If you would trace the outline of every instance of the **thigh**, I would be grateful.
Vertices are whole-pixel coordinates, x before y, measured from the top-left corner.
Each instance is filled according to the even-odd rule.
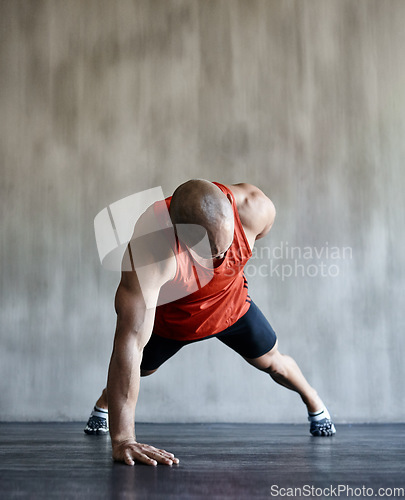
[[[261,356],[267,353],[276,345],[277,337],[273,329],[268,321],[258,307],[252,301],[247,313],[233,325],[217,335],[218,339],[232,349],[245,358],[253,359]]]
[[[183,346],[188,344],[188,342],[179,341],[162,337],[154,333],[153,332],[143,351],[143,355],[140,369],[149,371],[151,370],[155,370],[180,350]]]

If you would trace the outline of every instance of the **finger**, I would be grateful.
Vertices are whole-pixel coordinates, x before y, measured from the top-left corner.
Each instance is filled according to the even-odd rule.
[[[167,465],[172,465],[173,463],[178,464],[179,460],[175,458],[173,454],[161,449],[158,449],[150,445],[138,443],[144,455],[148,456],[150,458],[155,459],[159,463]]]
[[[176,458],[173,453],[167,452],[167,451],[162,449],[158,449],[159,452],[166,458],[167,458],[174,463],[177,464],[179,463],[179,459]]]
[[[124,460],[127,465],[134,466],[135,464],[135,463],[131,456],[129,452],[126,452],[124,456]]]
[[[144,453],[137,451],[138,452],[134,452],[134,458],[140,462],[145,463],[143,464],[155,466],[157,465],[157,461],[152,458],[151,458]]]
[[[168,456],[169,457],[174,458],[174,454],[171,453],[166,451],[166,450],[161,449],[157,449],[157,451],[161,452],[163,454]]]
[[[154,456],[160,463],[164,463],[170,465],[179,463],[179,459],[174,456],[173,454],[167,455],[160,454],[158,455],[154,455]]]
[[[151,450],[148,446],[148,448],[143,450],[144,453],[149,457],[156,460],[159,463],[168,465],[172,465],[173,461],[170,457],[165,454],[162,453],[158,450],[154,449]]]
[[[173,461],[173,463],[177,464],[179,463],[179,459],[175,457],[176,456],[172,453],[168,452],[164,450],[158,450],[164,453],[169,459]]]

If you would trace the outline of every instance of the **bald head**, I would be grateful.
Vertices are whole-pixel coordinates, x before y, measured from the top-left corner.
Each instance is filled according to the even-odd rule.
[[[192,225],[202,226],[207,232],[211,248],[211,254],[215,257],[222,257],[233,241],[234,223],[234,216],[232,206],[227,196],[214,184],[205,180],[191,180],[181,185],[174,191],[170,206],[170,214],[173,224]],[[201,236],[201,232],[197,231],[191,226],[182,239],[189,246],[193,246]]]

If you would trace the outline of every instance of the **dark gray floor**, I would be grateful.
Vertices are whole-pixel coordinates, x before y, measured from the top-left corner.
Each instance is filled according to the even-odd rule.
[[[170,467],[161,465],[154,467],[139,464],[131,467],[112,462],[109,437],[87,436],[82,431],[83,423],[48,423],[38,424],[7,423],[0,425],[0,499],[20,498],[41,499],[57,498],[166,499],[248,499],[281,497],[293,492],[298,499],[300,491],[284,490],[280,488],[301,488],[302,498],[324,498],[339,493],[338,486],[354,488],[340,492],[340,497],[358,497],[361,492],[358,488],[371,488],[365,493],[377,495],[379,488],[392,488],[385,493],[398,496],[405,491],[394,492],[394,488],[405,488],[405,424],[338,426],[338,434],[332,438],[311,438],[305,425],[193,424],[137,424],[138,440],[172,451],[180,460],[180,465]],[[310,488],[328,488],[324,492]]]

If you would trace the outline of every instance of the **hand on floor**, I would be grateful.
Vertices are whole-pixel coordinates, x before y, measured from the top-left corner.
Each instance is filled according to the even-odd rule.
[[[135,465],[135,460],[146,464],[155,466],[159,463],[169,465],[178,464],[179,460],[172,454],[164,450],[158,449],[149,445],[139,443],[133,440],[128,440],[113,446],[113,457],[115,461],[125,462],[128,465]]]

